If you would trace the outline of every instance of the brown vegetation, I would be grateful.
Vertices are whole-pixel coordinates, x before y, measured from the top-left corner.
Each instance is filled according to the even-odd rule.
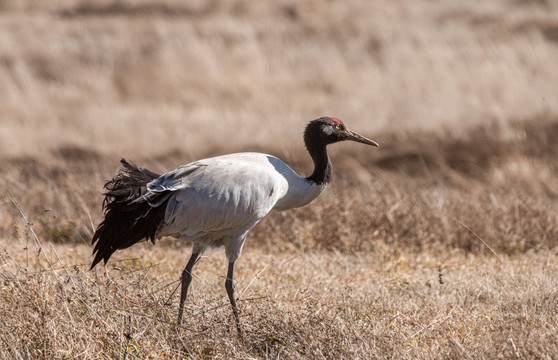
[[[558,246],[558,85],[555,1],[414,2],[374,1],[319,2],[179,1],[0,1],[0,262],[0,358],[472,358],[558,358]],[[306,121],[324,115],[339,116],[353,129],[380,142],[380,150],[339,143],[330,147],[335,176],[331,185],[317,201],[304,208],[271,215],[251,232],[236,271],[245,340],[237,339],[224,289],[225,260],[221,251],[209,252],[196,268],[184,326],[174,327],[178,298],[174,290],[190,249],[167,238],[154,245],[144,244],[116,253],[105,274],[101,266],[90,272],[92,231],[101,218],[102,183],[115,174],[120,155],[160,173],[198,158],[237,151],[260,151],[277,155],[303,175],[312,167],[300,137]]]

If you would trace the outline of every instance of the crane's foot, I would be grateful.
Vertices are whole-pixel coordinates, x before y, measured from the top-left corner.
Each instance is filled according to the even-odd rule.
[[[181,325],[182,321],[183,313],[183,304],[180,304],[179,313],[178,311],[178,316],[177,320],[176,325]]]
[[[233,315],[234,313],[236,327],[237,333],[238,336],[241,341],[243,340],[243,332],[241,327],[239,318],[240,312],[237,307],[233,307]]]

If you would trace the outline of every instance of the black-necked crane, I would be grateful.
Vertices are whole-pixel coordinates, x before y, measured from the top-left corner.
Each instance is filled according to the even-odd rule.
[[[181,292],[177,324],[181,323],[184,304],[192,276],[192,269],[197,259],[210,247],[224,247],[228,264],[225,286],[233,311],[239,333],[240,329],[233,280],[234,265],[241,253],[247,234],[256,225],[272,210],[285,210],[304,206],[319,196],[331,179],[332,166],[326,150],[328,144],[348,140],[374,146],[379,144],[346,128],[340,120],[328,116],[309,122],[304,133],[304,143],[314,163],[314,172],[306,178],[298,175],[284,162],[273,156],[260,153],[238,153],[204,159],[187,164],[163,175],[159,175],[122,159],[122,167],[117,175],[104,185],[107,190],[103,204],[105,217],[96,230],[92,242],[95,246],[93,252],[95,256],[91,268],[95,267],[102,259],[106,263],[116,250],[127,248],[143,240],[151,239],[154,244],[156,237],[171,236],[193,244],[191,257],[181,275]]]

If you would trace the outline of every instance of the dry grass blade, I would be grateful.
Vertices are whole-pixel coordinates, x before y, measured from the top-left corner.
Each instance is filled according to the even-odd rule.
[[[448,315],[442,318],[437,319],[432,322],[426,326],[422,328],[418,331],[413,334],[409,337],[411,339],[415,337],[420,334],[426,330],[431,328],[435,325],[447,320],[451,317],[454,310],[453,308]]]
[[[503,261],[501,257],[488,243],[467,225],[458,219],[454,217],[451,217],[452,219],[464,227],[469,231],[487,247],[498,259],[500,262],[504,262]]]
[[[249,289],[256,279],[259,279],[260,277],[264,272],[267,268],[269,266],[274,262],[269,262],[271,263],[268,263],[257,273],[243,290],[238,297],[238,301],[243,300],[244,296],[244,295],[248,289]]]
[[[38,237],[23,210],[19,205],[11,193],[8,193],[8,196],[13,205],[17,208],[27,227],[31,233],[34,241],[38,248],[38,256],[43,255],[47,262],[52,273],[56,278],[58,282],[61,282],[55,270],[52,265],[52,263],[45,252],[43,247]]]

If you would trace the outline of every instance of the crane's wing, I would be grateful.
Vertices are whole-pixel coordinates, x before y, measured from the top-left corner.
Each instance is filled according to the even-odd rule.
[[[142,199],[138,199],[138,201],[147,201],[151,207],[158,207],[163,203],[176,191],[189,187],[192,180],[191,174],[203,167],[206,166],[198,162],[194,162],[180,167],[172,171],[162,175],[147,184],[146,188],[147,192]]]
[[[154,194],[164,192],[170,195],[166,198],[156,200],[166,202],[164,228],[160,230],[163,235],[179,234],[194,238],[198,235],[236,230],[240,232],[249,230],[271,210],[277,201],[286,191],[289,186],[286,182],[263,155],[244,156],[227,156],[202,160],[179,168],[162,176],[148,184],[148,190]]]

